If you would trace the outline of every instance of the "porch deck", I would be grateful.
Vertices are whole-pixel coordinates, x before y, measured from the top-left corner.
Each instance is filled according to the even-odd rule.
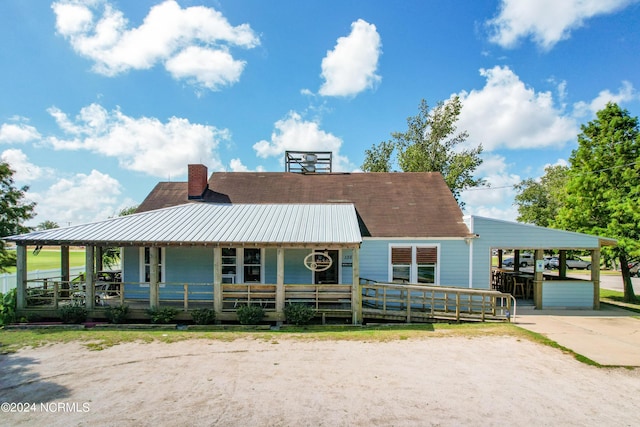
[[[491,290],[477,290],[465,288],[381,283],[366,283],[359,286],[359,301],[353,302],[352,285],[302,284],[284,284],[284,304],[301,303],[313,307],[317,317],[342,319],[379,320],[414,322],[451,321],[508,321],[511,316],[515,316],[515,300],[511,295]],[[221,284],[222,304],[216,305],[214,299],[215,291],[213,283],[160,283],[158,291],[158,308],[171,307],[178,309],[179,313],[176,319],[180,321],[191,320],[190,311],[201,308],[219,309],[216,315],[218,321],[237,321],[236,311],[239,306],[251,304],[261,306],[265,312],[265,321],[276,322],[285,320],[284,312],[278,310],[278,290],[275,284]],[[26,298],[26,307],[18,314],[28,316],[57,317],[59,307],[75,304],[87,305],[82,288],[76,283],[54,279],[30,280]],[[147,319],[151,298],[149,285],[142,283],[100,283],[96,288],[94,305],[89,310],[89,316],[94,319],[104,319],[108,306],[129,305],[131,319]]]

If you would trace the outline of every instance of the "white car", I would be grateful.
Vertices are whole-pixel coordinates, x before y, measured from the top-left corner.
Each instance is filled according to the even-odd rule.
[[[567,268],[576,269],[582,269],[591,270],[591,263],[576,257],[566,257],[566,264]],[[556,269],[559,268],[559,257],[553,257],[545,264],[550,268]]]

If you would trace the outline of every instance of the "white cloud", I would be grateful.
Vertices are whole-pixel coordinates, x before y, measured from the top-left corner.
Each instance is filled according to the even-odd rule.
[[[528,87],[507,67],[497,66],[491,69],[481,69],[479,73],[487,79],[486,85],[480,90],[464,91],[459,94],[463,105],[458,124],[458,129],[469,131],[468,143],[475,145],[482,143],[486,151],[492,151],[502,147],[512,149],[538,148],[561,145],[575,138],[578,132],[578,126],[575,120],[554,106],[553,98],[551,92],[537,92],[532,88]]]
[[[0,127],[0,143],[25,143],[30,141],[39,140],[41,136],[35,127],[23,123],[11,124],[3,123]]]
[[[505,157],[486,153],[483,157],[483,163],[476,171],[476,176],[484,178],[490,187],[480,187],[463,191],[460,198],[465,202],[465,212],[486,217],[488,212],[492,213],[491,217],[504,219],[515,220],[515,216],[510,217],[513,210],[512,205],[514,197],[516,193],[513,186],[522,180],[519,175],[509,172],[509,166],[506,161]]]
[[[47,168],[42,168],[29,162],[26,155],[20,149],[10,149],[5,151],[0,155],[0,159],[4,162],[8,163],[14,172],[13,177],[16,182],[28,184],[52,173],[51,169]]]
[[[220,130],[212,126],[190,123],[188,119],[173,117],[164,123],[157,119],[148,117],[134,118],[124,115],[120,110],[108,111],[98,104],[92,104],[81,110],[79,115],[72,121],[62,110],[53,107],[48,110],[63,131],[70,135],[71,139],[48,138],[48,142],[57,150],[88,150],[105,156],[117,158],[123,168],[141,172],[158,177],[177,176],[184,175],[185,164],[207,162],[213,169],[222,169],[216,150],[220,141],[230,138],[228,130]]]
[[[353,96],[365,90],[373,87],[381,81],[381,77],[376,74],[379,58],[381,54],[381,41],[375,26],[360,19],[352,23],[350,36],[339,38],[333,51],[328,51],[326,56],[322,61],[322,76],[325,81],[319,92],[322,96]]]
[[[232,172],[251,172],[251,170],[246,166],[242,163],[241,159],[237,158],[230,160],[230,168]],[[263,166],[258,166],[255,171],[258,172],[263,172],[264,170]]]
[[[175,79],[185,79],[195,86],[201,86],[208,89],[215,90],[222,86],[232,84],[238,82],[246,62],[236,60],[225,50],[215,50],[203,48],[195,46],[191,46],[169,59],[166,63],[166,68]]]
[[[614,13],[633,3],[638,0],[502,0],[498,16],[486,22],[493,33],[490,38],[491,41],[505,48],[513,48],[521,38],[531,37],[536,44],[546,50],[551,49],[556,43],[569,37],[572,30],[582,27],[585,21],[598,15]]]
[[[110,216],[114,216],[122,206],[130,206],[136,204],[130,200],[122,201],[120,197],[122,187],[118,181],[107,174],[92,169],[91,174],[77,174],[71,177],[60,179],[43,193],[30,193],[30,198],[37,203],[36,208],[37,216],[36,223],[48,220],[54,221],[64,227],[69,223],[76,224],[105,219]]]
[[[76,52],[94,61],[94,71],[107,76],[113,76],[133,69],[138,70],[149,69],[160,63],[164,63],[168,71],[176,78],[187,78],[189,82],[199,84],[207,89],[216,90],[222,85],[236,83],[245,63],[234,60],[228,52],[230,45],[249,49],[258,46],[260,41],[248,24],[232,26],[221,13],[210,7],[198,6],[183,8],[174,0],[167,0],[151,8],[141,25],[129,30],[129,22],[121,12],[105,1],[98,1],[88,4],[67,0],[61,0],[52,5],[56,18],[57,32],[68,39]],[[95,19],[94,10],[103,5],[102,15]]]
[[[333,171],[345,171],[354,169],[353,165],[349,162],[348,158],[339,154],[342,143],[341,139],[320,129],[319,123],[312,121],[306,121],[297,113],[292,111],[283,119],[276,122],[275,125],[276,130],[271,134],[271,141],[261,140],[252,146],[260,158],[276,157],[283,158],[286,150],[307,151],[331,151],[333,154]]]
[[[630,82],[625,81],[617,93],[613,93],[608,90],[601,91],[596,98],[589,102],[579,102],[574,105],[574,114],[576,117],[595,116],[596,112],[605,108],[607,103],[611,102],[619,104],[639,99],[640,97],[634,87]]]

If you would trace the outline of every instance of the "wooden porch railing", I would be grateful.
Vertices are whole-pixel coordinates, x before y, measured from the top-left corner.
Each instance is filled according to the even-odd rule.
[[[516,301],[512,295],[490,290],[482,290],[452,287],[381,283],[367,283],[361,285],[362,291],[362,313],[365,318],[371,318],[395,320],[404,320],[408,323],[415,321],[424,321],[441,319],[445,320],[468,321],[504,320],[515,319],[516,311]]]

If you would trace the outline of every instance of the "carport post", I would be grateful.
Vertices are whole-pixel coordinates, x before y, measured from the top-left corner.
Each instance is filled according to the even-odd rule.
[[[159,251],[157,246],[150,246],[149,249],[150,277],[149,280],[149,300],[150,308],[153,309],[157,308],[159,305]]]
[[[543,269],[539,271],[538,269],[534,267],[534,301],[536,309],[543,309],[542,303],[543,273]],[[535,260],[542,260],[544,256],[543,249],[535,249]]]
[[[591,279],[593,283],[594,290],[593,291],[594,298],[593,303],[593,310],[599,310],[600,306],[600,249],[596,249],[591,251]]]

